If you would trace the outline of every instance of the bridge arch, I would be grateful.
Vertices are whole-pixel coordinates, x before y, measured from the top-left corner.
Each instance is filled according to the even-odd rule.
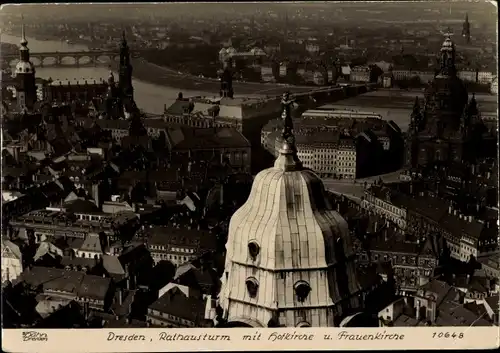
[[[77,64],[78,60],[78,58],[72,55],[66,55],[64,54],[60,56],[58,61],[63,65],[73,65]]]
[[[44,66],[49,66],[56,65],[57,63],[57,58],[54,56],[46,56],[48,57],[43,57],[42,64]]]
[[[108,54],[100,54],[95,57],[95,60],[100,63],[111,63],[113,60],[113,56]]]
[[[36,66],[41,66],[42,64],[42,58],[41,58],[37,56],[32,56],[31,58],[30,56],[30,60],[36,68]]]
[[[94,63],[94,57],[90,55],[83,55],[76,58],[78,64],[81,65],[91,64]]]

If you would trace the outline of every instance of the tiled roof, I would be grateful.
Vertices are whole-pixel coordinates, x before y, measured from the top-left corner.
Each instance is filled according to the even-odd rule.
[[[466,326],[470,327],[475,326],[491,326],[490,322],[482,318],[477,316],[475,313],[469,310],[463,305],[457,305],[450,302],[446,302],[441,305],[439,309],[439,314],[436,319],[435,326]]]
[[[151,245],[184,246],[209,250],[214,249],[214,235],[204,230],[170,227],[172,226],[167,226],[163,227],[155,227],[147,229],[146,233],[152,237],[147,242]]]
[[[2,257],[5,250],[6,251],[10,250],[10,251],[17,259],[21,260],[22,258],[22,254],[19,247],[16,244],[9,240],[4,240],[3,237],[1,241],[2,249]]]
[[[125,275],[125,271],[118,257],[110,255],[104,254],[102,257],[103,262],[103,266],[106,271],[111,274],[121,275]]]
[[[172,144],[172,148],[175,150],[200,149],[206,149],[230,147],[236,148],[240,147],[250,147],[250,143],[237,129],[224,127],[215,129],[211,128],[186,128],[171,130],[168,131],[168,137]]]
[[[498,313],[499,309],[500,298],[498,294],[497,295],[486,298],[485,300],[487,304],[493,311],[493,312]]]
[[[79,250],[84,251],[88,251],[100,253],[103,253],[103,249],[102,249],[99,237],[99,235],[95,233],[89,233],[86,237],[82,245]]]
[[[40,243],[38,247],[35,255],[33,259],[36,261],[37,260],[47,254],[48,254],[54,257],[63,255],[63,251],[50,242],[46,241]]]
[[[155,310],[191,321],[196,323],[204,318],[205,308],[205,303],[204,299],[193,298],[187,296],[180,290],[176,287],[174,287],[167,292],[150,306],[149,309]]]
[[[42,285],[45,290],[51,290],[65,292],[77,296],[81,296],[104,300],[105,295],[111,282],[110,278],[104,278],[99,276],[87,275],[81,272],[35,266],[30,270],[25,271],[17,278],[16,283],[25,282],[35,287]]]
[[[64,204],[64,208],[65,207],[67,211],[74,213],[92,213],[99,212],[99,210],[97,206],[92,202],[88,200],[84,200],[80,198],[78,198],[78,199],[70,201]]]
[[[85,275],[78,290],[78,295],[81,297],[97,299],[104,300],[107,293],[109,289],[111,282],[111,278],[104,278],[100,276]]]
[[[61,265],[64,266],[78,266],[92,268],[96,265],[96,260],[94,259],[88,258],[76,257],[64,256],[61,260]]]

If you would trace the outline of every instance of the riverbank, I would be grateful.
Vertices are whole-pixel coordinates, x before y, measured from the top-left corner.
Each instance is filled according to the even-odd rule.
[[[185,91],[202,92],[206,94],[210,94],[219,95],[220,83],[218,79],[203,78],[178,72],[169,68],[157,65],[147,61],[143,58],[132,58],[133,72],[134,79],[152,84],[161,87],[168,88],[172,90]],[[304,86],[295,86],[280,84],[265,83],[243,82],[233,81],[233,88],[236,96],[266,96],[279,95],[286,91],[295,92],[302,92],[310,90],[318,87]],[[50,49],[53,50],[65,51],[80,50],[88,50],[89,44],[80,39],[76,40],[74,44],[69,45],[55,36],[56,41],[52,41],[58,49]],[[32,34],[32,52],[34,53],[46,50],[43,44],[50,36],[46,34],[36,36]],[[118,68],[117,63],[109,63],[97,66],[102,68],[106,67],[110,68],[115,72]],[[21,39],[11,35],[7,42],[16,43]]]

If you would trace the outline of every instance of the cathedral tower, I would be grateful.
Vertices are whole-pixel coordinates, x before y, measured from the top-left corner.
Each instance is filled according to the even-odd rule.
[[[25,31],[24,24],[22,24],[22,35],[20,45],[20,59],[15,68],[16,84],[16,93],[18,108],[20,110],[32,110],[37,99],[37,90],[35,82],[35,68],[33,64],[30,60],[30,53],[27,45],[28,43],[25,36]]]
[[[354,253],[347,223],[332,207],[327,197],[323,183],[313,171],[304,168],[297,155],[290,109],[291,102],[285,93],[282,101],[283,107],[284,130],[281,138],[283,142],[282,147],[273,167],[262,171],[256,176],[248,200],[231,218],[228,236],[226,262],[219,299],[222,317],[230,327],[244,326],[259,327],[278,326],[297,327],[332,327],[338,324],[339,320],[359,308],[360,287],[357,280],[354,259]]]
[[[125,33],[123,30],[122,36],[122,40],[120,46],[120,55],[119,78],[119,82],[118,86],[123,97],[127,97],[133,100],[133,93],[132,74],[133,68],[131,64],[130,57],[130,51],[126,40]]]
[[[220,96],[223,97],[233,98],[234,92],[233,93],[232,78],[232,72],[231,68],[232,64],[232,59],[230,58],[226,58],[223,63],[224,66],[221,75],[220,79],[221,85],[220,92]]]
[[[466,40],[466,41],[469,45],[470,41],[470,25],[468,17],[468,16],[467,12],[466,15],[465,20],[463,24],[462,35]]]

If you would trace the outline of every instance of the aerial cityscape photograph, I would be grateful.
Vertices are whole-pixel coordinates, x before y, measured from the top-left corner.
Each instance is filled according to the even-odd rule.
[[[472,1],[370,2],[303,2],[16,5],[4,6],[0,10],[1,114],[1,222],[2,328],[38,329],[61,328],[270,328],[343,327],[499,326],[500,265],[498,191],[498,8],[487,1]]]

